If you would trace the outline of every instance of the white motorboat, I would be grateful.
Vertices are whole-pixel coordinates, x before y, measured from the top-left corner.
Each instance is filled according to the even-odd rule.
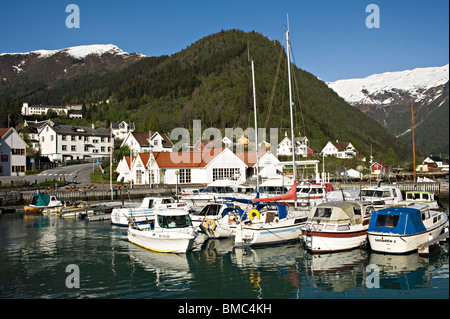
[[[326,201],[326,194],[334,189],[331,184],[314,183],[307,183],[305,184],[301,184],[297,186],[297,202],[302,206],[307,206],[311,207]]]
[[[433,209],[440,209],[440,208],[437,197],[433,192],[421,191],[405,191],[405,199],[401,201],[398,202],[401,204],[424,204],[428,206]]]
[[[128,227],[130,219],[133,218],[137,222],[144,222],[150,217],[154,214],[154,209],[179,208],[187,210],[191,208],[183,202],[177,202],[171,197],[146,196],[142,201],[141,205],[137,207],[120,207],[112,209],[111,218],[111,223],[115,225]]]
[[[311,208],[310,214],[302,233],[302,240],[306,248],[313,253],[324,253],[348,250],[362,246],[367,242],[367,232],[371,214],[376,209],[371,205],[367,205],[358,201],[333,201],[323,203]]]
[[[242,185],[242,183],[236,181],[228,180],[218,180],[211,183],[204,189],[199,190],[199,192],[194,193],[190,192],[182,193],[180,195],[180,199],[188,205],[196,207],[202,207],[211,202],[217,202],[225,197],[229,197],[238,196],[239,194],[235,192],[234,188],[236,188]]]
[[[374,187],[369,187],[361,189],[360,197],[362,201],[372,202],[380,208],[386,205],[396,204],[403,200],[403,197],[399,188],[391,186],[376,186]]]
[[[185,253],[192,248],[198,233],[192,223],[188,211],[181,209],[166,209],[162,210],[155,210],[152,218],[146,224],[132,222],[129,228],[127,237],[130,242],[150,250],[154,251],[172,253]]]
[[[419,246],[440,235],[448,224],[448,217],[446,213],[437,211],[430,210],[428,206],[424,205],[414,205],[405,207],[392,207],[386,208],[373,212],[371,218],[368,230],[368,239],[372,250],[379,252],[397,254],[416,252]]]
[[[227,238],[233,236],[235,233],[236,227],[236,223],[240,218],[244,211],[233,204],[225,202],[220,203],[208,203],[201,211],[197,212],[191,213],[191,218],[193,225],[204,233],[210,238]]]
[[[235,246],[241,247],[255,245],[263,245],[281,243],[292,241],[299,240],[301,233],[301,228],[305,225],[308,215],[307,211],[293,213],[287,210],[287,205],[281,202],[295,200],[296,196],[296,181],[294,184],[289,192],[285,195],[266,198],[261,198],[253,199],[255,206],[245,214],[236,228],[235,241]]]

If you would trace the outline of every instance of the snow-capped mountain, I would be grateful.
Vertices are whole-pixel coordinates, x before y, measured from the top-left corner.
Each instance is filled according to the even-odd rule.
[[[347,79],[326,83],[329,87],[350,104],[377,121],[398,137],[411,138],[407,136],[411,128],[411,105],[414,109],[415,125],[418,140],[425,148],[429,146],[434,132],[436,136],[446,136],[444,140],[438,142],[445,149],[436,148],[448,154],[448,119],[449,97],[449,64],[441,67],[418,68],[410,70],[377,74],[361,79]],[[421,136],[421,132],[427,135],[427,138]]]
[[[407,95],[414,98],[414,102],[420,102],[424,100],[429,100],[439,96],[439,92],[427,92],[431,89],[445,85],[449,80],[449,64],[442,67],[419,68],[411,70],[396,72],[390,72],[372,75],[362,79],[350,79],[327,83],[330,87],[350,104],[364,104],[389,105],[397,99]]]
[[[39,50],[22,53],[0,53],[0,80],[7,81],[12,79],[23,73],[35,71],[50,74],[56,78],[70,77],[81,72],[89,68],[110,69],[124,66],[134,62],[146,56],[135,53],[127,53],[116,46],[111,44],[103,45],[96,44],[94,45],[84,45],[71,47],[58,50]]]

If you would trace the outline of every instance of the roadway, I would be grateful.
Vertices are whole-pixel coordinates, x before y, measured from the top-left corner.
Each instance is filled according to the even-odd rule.
[[[76,175],[76,180],[78,188],[90,183],[90,175],[93,170],[93,165],[99,165],[90,163],[91,164],[81,164],[58,167],[43,171],[39,173],[34,175],[16,176],[0,176],[0,182],[4,185],[13,181],[21,181],[25,180],[31,183],[40,183],[46,180],[64,180],[69,183]]]

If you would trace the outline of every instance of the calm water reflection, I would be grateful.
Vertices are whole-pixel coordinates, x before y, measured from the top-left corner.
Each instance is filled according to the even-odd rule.
[[[29,217],[18,213],[11,215],[0,215],[0,298],[143,298],[236,299],[249,298],[278,299],[357,298],[449,298],[448,244],[443,245],[443,253],[428,260],[415,254],[404,256],[393,256],[377,254],[362,250],[323,255],[311,255],[304,251],[300,244],[293,244],[251,249],[234,249],[232,240],[211,240],[199,245],[195,250],[184,255],[154,253],[129,243],[126,238],[126,229],[110,225],[108,221],[87,223],[77,219],[64,219],[53,216]],[[80,288],[66,288],[66,278],[71,274],[65,270],[72,263],[80,268]],[[366,281],[370,274],[365,267],[371,264],[377,265],[379,269],[379,288],[367,288]]]

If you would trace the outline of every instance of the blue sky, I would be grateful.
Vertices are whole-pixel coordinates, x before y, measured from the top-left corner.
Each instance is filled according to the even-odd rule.
[[[41,49],[56,49],[85,44],[114,44],[128,52],[137,52],[150,56],[169,55],[178,52],[205,36],[227,29],[253,30],[284,43],[284,27],[288,13],[290,21],[290,36],[296,64],[325,81],[334,81],[339,79],[364,77],[377,73],[405,70],[420,67],[442,66],[449,62],[449,0],[314,0],[222,0],[192,0],[188,1],[174,0],[87,0],[0,0],[0,52],[24,52]],[[80,7],[80,29],[68,29],[64,23],[69,13],[65,12],[66,6],[73,3]],[[380,28],[367,28],[365,22],[368,15],[365,11],[368,4],[377,4],[380,10]]]

